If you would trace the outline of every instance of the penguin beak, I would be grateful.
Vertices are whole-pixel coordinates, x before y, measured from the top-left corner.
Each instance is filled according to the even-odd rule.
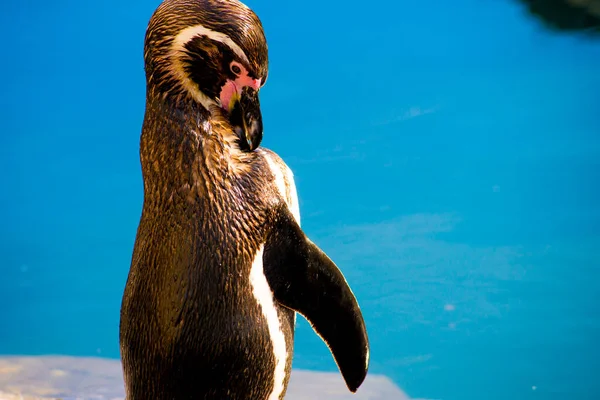
[[[245,151],[251,151],[255,149],[260,145],[263,134],[262,116],[258,96],[258,91],[261,85],[261,79],[254,79],[248,76],[245,70],[243,74],[234,80],[228,80],[222,88],[220,95],[221,105],[229,114],[230,123],[239,138],[240,148]]]
[[[238,136],[240,140],[240,147],[242,150],[251,151],[255,149],[260,145],[263,135],[263,130],[262,117],[258,95],[258,91],[250,87],[245,87],[242,91],[241,95],[234,94],[229,104],[229,117],[231,125]]]

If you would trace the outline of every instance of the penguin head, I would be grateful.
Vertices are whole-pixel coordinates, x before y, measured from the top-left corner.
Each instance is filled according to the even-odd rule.
[[[254,12],[237,0],[164,0],[153,14],[146,31],[144,54],[148,97],[164,99],[177,107],[187,104],[187,100],[193,101],[212,114],[215,109],[227,116],[232,127],[240,139],[240,147],[244,150],[254,150],[261,142],[263,128],[258,93],[266,81],[268,72],[268,56],[267,45],[261,22]]]

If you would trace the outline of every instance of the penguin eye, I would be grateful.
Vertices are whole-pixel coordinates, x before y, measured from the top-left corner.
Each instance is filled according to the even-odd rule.
[[[230,67],[231,71],[236,75],[242,74],[241,73],[242,71],[240,67],[237,63],[232,63]]]

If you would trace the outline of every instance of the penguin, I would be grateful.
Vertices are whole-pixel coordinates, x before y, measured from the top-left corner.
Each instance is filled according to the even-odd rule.
[[[140,155],[144,190],[143,205],[121,306],[119,340],[127,400],[176,400],[187,399],[278,400],[285,396],[291,372],[296,314],[304,316],[328,347],[350,392],[356,392],[366,377],[369,366],[369,341],[363,315],[353,292],[335,263],[301,230],[298,198],[292,171],[276,153],[260,146],[264,132],[258,94],[268,76],[268,49],[261,22],[254,12],[237,0],[164,0],[151,16],[145,35],[146,106],[140,141]]]

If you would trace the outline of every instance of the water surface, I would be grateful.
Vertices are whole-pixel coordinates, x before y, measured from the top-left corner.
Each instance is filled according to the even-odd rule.
[[[264,145],[278,152],[295,171],[304,229],[342,268],[364,311],[372,345],[371,372],[387,375],[412,397],[449,400],[492,399],[597,399],[600,394],[600,352],[596,343],[600,335],[600,194],[597,186],[600,179],[600,41],[548,32],[511,1],[402,2],[330,2],[276,3],[256,0],[248,3],[261,16],[269,42],[271,67],[268,84],[260,94],[265,126]],[[3,188],[0,198],[0,354],[48,354],[117,356],[119,307],[141,209],[142,191],[138,146],[144,107],[143,40],[146,24],[158,1],[109,2],[31,2],[8,4],[0,17],[3,45],[0,152]],[[337,369],[326,348],[304,320],[299,319],[294,367],[333,371]]]

